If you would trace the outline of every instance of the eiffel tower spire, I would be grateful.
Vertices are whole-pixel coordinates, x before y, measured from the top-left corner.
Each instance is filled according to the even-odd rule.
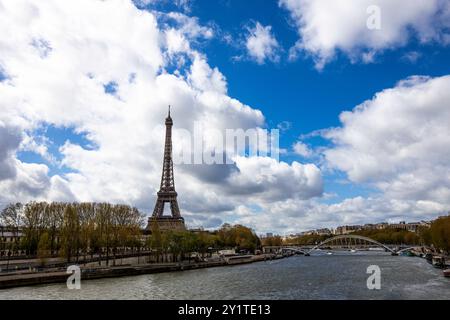
[[[172,131],[173,121],[170,114],[170,107],[169,105],[168,115],[165,120],[166,130],[164,155],[160,189],[157,195],[157,199],[152,217],[149,220],[149,226],[152,221],[156,221],[163,229],[184,229],[184,220],[181,216],[177,200],[177,193],[175,190],[174,173],[173,169],[172,150]],[[171,216],[164,216],[164,209],[165,203],[170,203]]]

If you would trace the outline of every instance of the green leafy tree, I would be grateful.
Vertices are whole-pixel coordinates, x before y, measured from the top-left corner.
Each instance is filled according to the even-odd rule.
[[[12,230],[15,239],[19,232],[19,230],[22,225],[23,217],[23,205],[20,203],[16,203],[14,204],[10,204],[5,207],[0,213],[0,224]]]
[[[26,204],[24,208],[23,221],[23,230],[24,234],[23,243],[22,243],[27,252],[32,255],[36,254],[40,235],[42,231],[43,212],[44,204],[36,202],[31,202]]]
[[[148,239],[148,245],[151,249],[156,250],[156,262],[160,262],[164,258],[162,257],[163,253],[163,240],[161,232],[158,224],[156,221],[152,221],[151,224],[151,235]]]
[[[7,251],[7,271],[9,268],[9,264],[11,255],[18,249],[19,249],[20,243],[17,242],[18,238],[19,230],[22,225],[23,215],[23,206],[22,203],[10,204],[3,209],[0,213],[0,225],[2,225],[13,232],[13,241],[3,243],[3,249]]]
[[[432,240],[431,229],[430,227],[423,226],[419,228],[418,232],[421,243],[422,244],[426,245],[430,245],[432,244]]]
[[[40,237],[38,245],[38,248],[37,255],[41,265],[43,266],[45,265],[50,254],[50,238],[48,232],[43,232]]]
[[[267,237],[261,240],[263,246],[281,246],[283,242],[282,238],[279,236],[273,236],[271,237]]]
[[[434,246],[439,249],[446,251],[447,253],[450,252],[450,215],[445,217],[441,217],[434,221],[431,225],[430,229],[431,239]]]
[[[64,218],[61,233],[61,254],[66,258],[68,263],[70,263],[74,255],[77,255],[80,243],[80,228],[79,217],[73,205],[68,205],[65,210],[64,214]]]
[[[260,246],[260,239],[256,235],[253,230],[247,227],[240,225],[236,225],[232,226],[228,224],[224,224],[218,232],[218,240],[219,244],[223,247],[230,247],[235,248],[239,250],[254,250]]]

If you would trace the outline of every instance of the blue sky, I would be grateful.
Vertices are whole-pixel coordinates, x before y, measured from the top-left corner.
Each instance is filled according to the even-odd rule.
[[[280,8],[277,1],[250,0],[246,1],[234,0],[213,1],[205,0],[191,1],[188,9],[189,15],[197,17],[202,25],[211,25],[219,33],[219,37],[198,45],[206,53],[210,65],[218,67],[228,80],[229,95],[263,111],[269,127],[276,127],[280,123],[287,121],[290,125],[289,129],[282,133],[280,144],[281,148],[289,149],[299,136],[318,130],[340,125],[339,116],[341,112],[351,110],[364,101],[370,99],[378,92],[395,86],[398,81],[413,75],[442,76],[450,73],[450,47],[434,43],[421,44],[419,40],[414,38],[405,45],[398,48],[389,48],[380,54],[374,62],[367,64],[362,62],[352,63],[346,55],[338,53],[335,59],[322,70],[317,70],[311,57],[306,54],[295,61],[289,61],[288,52],[298,39],[297,31],[286,11]],[[236,39],[245,40],[245,29],[252,26],[256,21],[271,26],[273,33],[280,45],[281,59],[278,63],[267,62],[262,65],[250,60],[234,61],[234,57],[245,54],[245,50],[238,43],[231,45],[220,36],[229,35]],[[338,196],[324,202],[338,202],[348,197],[360,195],[365,196],[377,191],[369,186],[341,182],[346,176],[339,173],[332,173],[326,178],[325,192],[333,193]],[[163,2],[147,6],[163,11],[180,10],[176,5]],[[320,138],[313,138],[305,140],[312,148],[330,143]],[[281,160],[290,162],[294,160],[303,161],[302,157],[290,153],[281,155]],[[410,61],[405,56],[412,52],[420,54],[416,61]]]
[[[0,204],[18,200],[75,201],[106,201],[132,204],[145,212],[151,212],[160,175],[162,140],[153,130],[162,123],[168,103],[173,104],[175,127],[189,129],[194,121],[204,119],[221,128],[280,128],[281,163],[262,158],[239,159],[233,169],[222,166],[188,168],[176,167],[176,181],[183,213],[190,224],[216,228],[222,221],[247,224],[259,231],[293,232],[310,228],[348,223],[429,219],[450,210],[450,168],[447,154],[450,106],[447,98],[450,72],[450,4],[444,0],[422,0],[412,3],[405,0],[367,0],[329,3],[325,0],[282,0],[278,1],[242,0],[115,0],[36,4],[26,1],[16,8],[6,3],[0,27],[21,37],[0,39],[0,132],[4,133],[0,140]],[[366,24],[369,6],[374,4],[379,8],[380,29],[370,30]],[[40,22],[32,33],[23,22],[30,20],[32,5],[46,15],[32,17]]]

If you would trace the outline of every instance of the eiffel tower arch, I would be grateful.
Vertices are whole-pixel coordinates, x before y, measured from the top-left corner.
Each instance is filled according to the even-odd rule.
[[[186,230],[185,226],[184,219],[181,215],[177,199],[177,193],[175,190],[173,163],[172,154],[172,131],[173,121],[170,114],[170,105],[169,107],[168,116],[165,121],[166,129],[165,144],[163,164],[160,188],[159,192],[157,194],[157,200],[152,215],[148,221],[147,230],[151,231],[153,224],[157,223],[159,228],[161,231],[174,230]],[[166,203],[170,204],[171,215],[164,215],[164,208]]]

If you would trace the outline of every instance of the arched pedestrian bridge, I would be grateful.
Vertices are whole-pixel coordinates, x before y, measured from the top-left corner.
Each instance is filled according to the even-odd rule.
[[[356,235],[349,234],[347,235],[340,235],[329,238],[318,244],[314,246],[305,246],[293,245],[281,246],[265,247],[265,252],[274,252],[278,251],[295,253],[299,254],[310,255],[314,251],[319,249],[323,247],[344,248],[348,249],[357,248],[371,248],[375,247],[384,249],[386,252],[390,252],[391,254],[396,255],[405,251],[419,248],[421,247],[412,247],[397,249],[395,249],[377,241],[367,237]]]
[[[356,235],[339,235],[325,240],[308,251],[307,254],[309,254],[313,251],[318,249],[328,244],[336,243],[344,247],[355,247],[360,246],[365,244],[363,243],[368,243],[384,249],[396,255],[396,251],[381,243],[377,241],[367,237]]]

